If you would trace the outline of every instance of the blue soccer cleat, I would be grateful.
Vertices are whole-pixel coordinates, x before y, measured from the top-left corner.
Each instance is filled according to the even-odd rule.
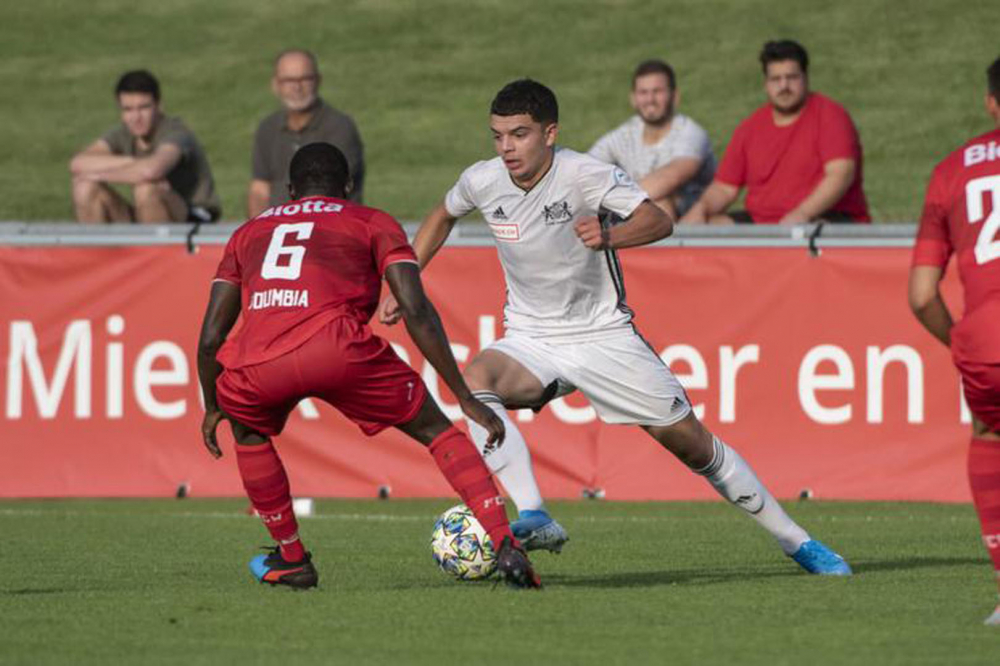
[[[790,557],[809,573],[820,575],[835,576],[852,576],[852,570],[844,558],[818,540],[808,540]]]
[[[305,589],[316,586],[318,582],[318,574],[311,561],[311,557],[308,552],[300,562],[287,562],[282,556],[279,547],[275,547],[266,555],[258,555],[252,558],[249,563],[250,570],[255,579],[262,583],[266,583],[272,586],[283,585],[297,589]]]
[[[528,510],[520,512],[518,520],[511,523],[511,529],[516,538],[520,541],[526,551],[545,549],[558,554],[569,539],[567,531],[544,510]]]

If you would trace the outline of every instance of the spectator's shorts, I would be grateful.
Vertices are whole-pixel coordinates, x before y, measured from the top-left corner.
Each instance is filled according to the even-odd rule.
[[[220,215],[219,211],[206,208],[201,206],[197,206],[188,204],[188,222],[197,223],[206,223],[215,222],[219,219]]]

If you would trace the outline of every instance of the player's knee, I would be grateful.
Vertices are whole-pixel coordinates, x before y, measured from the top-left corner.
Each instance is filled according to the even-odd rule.
[[[708,465],[711,461],[714,451],[713,436],[692,413],[679,422],[669,426],[649,426],[645,429],[665,448],[673,454],[683,463],[689,467],[697,469]]]
[[[496,387],[496,378],[495,374],[491,372],[482,364],[474,363],[467,366],[463,374],[465,380],[467,384],[472,391],[495,391]]]

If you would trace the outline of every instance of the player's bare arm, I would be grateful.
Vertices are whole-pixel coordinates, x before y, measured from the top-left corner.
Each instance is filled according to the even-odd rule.
[[[133,157],[113,154],[109,145],[104,139],[98,139],[76,154],[70,161],[69,170],[73,176],[83,178],[105,171],[121,168],[135,162]]]
[[[212,285],[209,302],[204,318],[199,339],[197,362],[199,379],[204,399],[206,413],[202,425],[203,441],[209,452],[216,458],[220,458],[223,454],[217,443],[216,430],[219,422],[225,418],[217,403],[216,394],[216,380],[223,368],[216,358],[217,353],[239,316],[241,305],[240,290],[238,286],[228,282],[217,280]]]
[[[443,203],[439,203],[425,218],[421,224],[413,241],[412,246],[415,252],[421,269],[428,264],[445,242],[458,218],[451,215]],[[391,293],[382,302],[377,311],[380,322],[386,325],[393,325],[398,322],[402,314],[396,297]]]
[[[610,227],[602,227],[598,219],[592,216],[581,218],[575,225],[575,231],[583,244],[594,251],[601,251],[607,249],[620,249],[645,245],[670,236],[673,231],[674,221],[672,217],[656,205],[647,200],[640,204],[624,223]]]
[[[940,293],[939,283],[944,273],[939,267],[919,265],[911,269],[909,279],[909,303],[912,311],[923,326],[933,335],[946,346],[950,346],[950,331],[953,325],[953,321]]]
[[[504,437],[504,425],[494,412],[477,400],[472,394],[460,372],[449,345],[437,311],[424,292],[417,265],[407,262],[396,262],[386,269],[386,278],[393,295],[398,303],[408,332],[415,344],[458,400],[464,414],[489,431],[489,443],[501,443]]]
[[[824,176],[813,191],[795,208],[787,213],[780,221],[781,224],[799,224],[806,223],[817,218],[827,211],[842,198],[853,182],[856,169],[856,160],[844,158],[827,161],[824,165]]]
[[[93,174],[94,177],[107,182],[127,184],[133,184],[163,180],[167,175],[178,163],[183,155],[178,145],[166,143],[161,145],[149,156],[138,158],[129,158],[129,163],[118,167],[100,171]]]
[[[732,224],[732,219],[721,215],[736,201],[741,188],[714,179],[701,197],[681,219],[680,224],[695,224],[724,223],[720,218],[724,217]]]

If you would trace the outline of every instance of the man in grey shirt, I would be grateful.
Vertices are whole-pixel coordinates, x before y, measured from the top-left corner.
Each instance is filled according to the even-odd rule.
[[[353,185],[348,194],[351,201],[362,202],[364,175],[363,145],[357,128],[352,118],[325,103],[317,94],[321,80],[315,55],[303,49],[290,49],[279,54],[275,60],[271,88],[283,108],[263,119],[258,127],[253,148],[252,173],[247,202],[248,216],[255,216],[270,206],[288,201],[287,179],[291,158],[300,147],[315,142],[327,142],[337,147],[347,158]]]
[[[713,179],[716,163],[707,134],[702,127],[685,115],[675,112],[679,97],[674,70],[662,60],[650,60],[639,64],[633,75],[630,99],[636,114],[623,124],[601,137],[588,151],[592,156],[623,168],[650,196],[651,200],[677,218],[693,204]]]
[[[77,221],[88,223],[115,222],[207,222],[219,219],[220,207],[208,161],[200,144],[192,132],[178,118],[165,116],[161,111],[159,82],[147,70],[126,72],[118,81],[115,91],[121,122],[74,156],[70,164],[73,201]],[[129,186],[132,191],[132,202],[127,200],[110,185]]]

